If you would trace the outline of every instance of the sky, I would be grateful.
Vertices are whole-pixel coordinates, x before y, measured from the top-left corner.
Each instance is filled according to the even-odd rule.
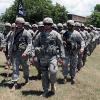
[[[100,4],[100,0],[52,0],[53,4],[57,3],[56,2],[62,5],[64,5],[69,13],[78,15],[83,16],[88,16],[92,13],[94,8],[96,4]],[[5,12],[6,8],[8,8],[13,4],[14,0],[0,0],[0,15]]]

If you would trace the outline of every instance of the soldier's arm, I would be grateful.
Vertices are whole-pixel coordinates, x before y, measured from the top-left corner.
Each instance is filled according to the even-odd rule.
[[[29,55],[31,54],[32,48],[32,38],[31,34],[27,31],[27,44],[28,44],[25,51],[24,50],[24,54]]]
[[[77,36],[76,40],[79,41],[81,46],[80,50],[81,54],[83,52],[85,47],[85,43],[84,40],[80,34],[79,32],[77,35]]]
[[[60,50],[60,56],[61,58],[65,58],[65,51],[63,43],[63,41],[60,34],[58,32],[57,37],[57,43]]]
[[[32,45],[32,57],[36,56],[35,53],[35,48],[41,47],[40,46],[40,40],[39,42],[40,38],[40,32],[36,37],[33,44]]]

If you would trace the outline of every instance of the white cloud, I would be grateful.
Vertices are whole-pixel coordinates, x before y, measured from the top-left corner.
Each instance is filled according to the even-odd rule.
[[[0,0],[0,14],[4,13],[6,9],[7,8],[8,8],[13,4],[14,0]]]
[[[90,15],[94,8],[96,4],[100,3],[100,0],[53,0],[54,5],[56,2],[60,4],[65,6],[69,12],[75,14],[83,16],[87,16]]]
[[[58,3],[65,6],[67,8],[68,12],[79,15],[86,16],[90,15],[93,10],[95,6],[95,5],[99,3],[100,5],[100,0],[52,0],[55,5],[56,1]],[[11,6],[13,4],[14,0],[0,0],[0,14],[4,13],[6,9],[7,8]]]

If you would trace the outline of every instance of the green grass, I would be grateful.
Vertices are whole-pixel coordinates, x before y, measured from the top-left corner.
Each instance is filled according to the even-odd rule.
[[[58,83],[56,84],[57,90],[55,95],[45,99],[52,100],[100,100],[100,47],[99,45],[90,57],[88,57],[86,65],[78,74],[77,72],[76,79],[76,84],[72,86],[69,81],[67,84],[60,84]],[[28,84],[24,86],[20,89],[13,91],[7,87],[0,87],[0,100],[7,100],[5,99],[14,100],[44,100],[45,98],[39,96],[39,91],[42,91],[41,81],[39,80],[30,80],[29,84]],[[35,68],[33,67],[31,67],[30,70],[30,76],[35,76],[37,73]],[[24,82],[23,75],[21,71],[20,74],[20,78],[19,83],[20,83]],[[4,56],[3,58],[1,53],[0,57],[1,55],[2,59],[0,59],[0,64],[3,64],[5,60]],[[59,70],[58,76],[57,74],[58,79],[61,78],[63,78],[62,74]],[[1,66],[0,69],[0,73],[4,73],[5,71]],[[0,81],[1,81],[5,78],[1,76],[0,77]],[[12,72],[11,70],[10,72]]]

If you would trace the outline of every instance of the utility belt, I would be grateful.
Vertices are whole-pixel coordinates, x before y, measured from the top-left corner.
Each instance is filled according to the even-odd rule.
[[[27,45],[23,43],[19,44],[18,45],[16,44],[13,45],[13,50],[12,48],[13,52],[19,51],[24,52],[26,49]]]
[[[44,55],[53,56],[57,55],[57,48],[56,47],[52,48],[53,47],[49,48],[45,48],[39,47],[35,49],[35,53],[38,57],[38,55],[42,55],[43,56]]]

